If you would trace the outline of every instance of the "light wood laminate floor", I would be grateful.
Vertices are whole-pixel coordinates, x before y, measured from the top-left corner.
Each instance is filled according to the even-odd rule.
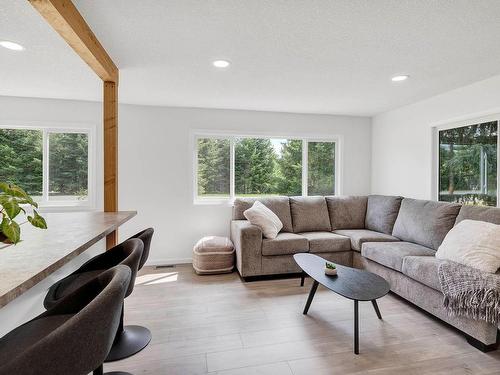
[[[353,302],[328,291],[320,286],[307,316],[301,315],[312,280],[306,278],[306,286],[301,288],[299,279],[272,280],[243,283],[236,273],[212,276],[196,276],[188,264],[171,268],[154,269],[146,267],[140,272],[134,292],[126,301],[125,323],[145,325],[151,329],[153,338],[149,346],[137,355],[122,361],[106,364],[105,371],[120,370],[136,374],[200,374],[239,375],[256,374],[265,375],[378,374],[403,375],[444,374],[500,374],[500,350],[485,354],[471,347],[459,333],[391,294],[379,299],[379,306],[384,320],[378,320],[370,302],[360,304],[360,355],[354,355],[352,339],[353,323]]]

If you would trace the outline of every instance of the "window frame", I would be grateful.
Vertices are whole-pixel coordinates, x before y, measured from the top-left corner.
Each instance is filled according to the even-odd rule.
[[[0,129],[25,130],[36,130],[42,132],[42,198],[38,203],[40,212],[49,212],[79,210],[92,210],[96,208],[96,127],[94,124],[84,124],[80,123],[76,124],[66,123],[62,124],[39,122],[26,122],[20,123],[11,121],[0,123]],[[87,148],[88,156],[88,175],[87,188],[88,192],[86,200],[66,200],[64,201],[49,199],[49,134],[56,133],[73,133],[86,134],[88,138],[88,144]]]
[[[439,132],[441,131],[463,127],[471,126],[489,122],[497,122],[497,207],[500,207],[500,113],[496,113],[479,117],[475,117],[467,118],[462,120],[445,122],[433,125],[432,130],[433,156],[432,181],[432,199],[439,202],[439,192],[440,166],[439,159],[440,153]]]
[[[298,134],[266,133],[261,132],[251,133],[247,132],[243,133],[232,131],[220,131],[192,130],[190,133],[190,148],[192,164],[192,185],[193,203],[196,205],[232,205],[237,196],[235,192],[235,139],[248,138],[275,139],[302,140],[302,183],[301,196],[307,196],[308,192],[308,142],[330,142],[335,143],[335,195],[342,195],[342,177],[343,173],[342,150],[343,137],[339,135],[325,134]],[[230,143],[230,186],[229,197],[225,198],[214,198],[198,196],[198,140],[203,138],[222,139],[229,139]]]

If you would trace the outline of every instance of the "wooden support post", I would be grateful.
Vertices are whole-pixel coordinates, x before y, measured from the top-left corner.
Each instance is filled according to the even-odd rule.
[[[118,119],[118,103],[117,99],[118,93],[118,87],[116,82],[104,82],[103,99],[104,135],[104,212],[114,212],[118,210]],[[117,244],[117,231],[110,233],[106,238],[106,244],[107,250]]]
[[[103,92],[104,142],[104,212],[116,212],[118,208],[118,175],[117,171],[118,163],[118,86],[119,72],[116,66],[71,0],[28,0],[47,22],[89,66],[103,81],[104,87]],[[117,232],[113,232],[106,237],[107,249],[117,244]]]

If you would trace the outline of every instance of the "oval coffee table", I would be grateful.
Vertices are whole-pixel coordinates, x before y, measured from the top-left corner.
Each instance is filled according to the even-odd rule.
[[[329,276],[324,273],[325,264],[327,260],[315,255],[307,253],[294,254],[294,259],[301,269],[314,280],[303,313],[306,316],[319,284],[340,295],[349,299],[354,300],[354,353],[359,355],[359,334],[358,301],[371,301],[377,315],[379,319],[382,319],[376,300],[389,292],[390,287],[387,281],[381,277],[370,272],[336,264],[337,272],[337,276]]]

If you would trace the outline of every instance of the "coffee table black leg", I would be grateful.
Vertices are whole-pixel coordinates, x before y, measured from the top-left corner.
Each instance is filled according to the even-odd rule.
[[[315,294],[318,287],[319,283],[318,281],[314,280],[304,309],[303,313],[305,316],[308,312],[310,306]]]
[[[354,352],[355,354],[359,354],[359,323],[358,304],[358,300],[354,300]]]
[[[304,285],[305,278],[306,276],[305,272],[302,272],[301,275],[301,282],[300,286],[303,287]]]
[[[373,300],[371,301],[374,309],[377,315],[378,319],[382,319],[382,317],[376,301],[377,300]]]

